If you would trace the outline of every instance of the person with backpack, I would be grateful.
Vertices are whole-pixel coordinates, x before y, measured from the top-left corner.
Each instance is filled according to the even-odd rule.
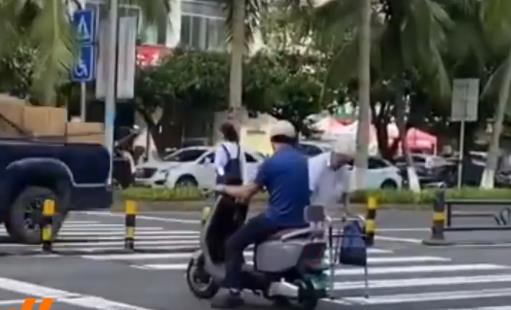
[[[240,185],[247,182],[246,160],[245,153],[239,143],[239,136],[234,126],[230,123],[223,123],[220,129],[223,139],[217,146],[215,154],[214,164],[217,177],[216,180],[216,184]]]

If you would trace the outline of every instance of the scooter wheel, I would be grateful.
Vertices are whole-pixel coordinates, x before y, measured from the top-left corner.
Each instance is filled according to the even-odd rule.
[[[319,297],[313,284],[311,280],[307,279],[303,279],[305,280],[300,280],[296,283],[299,289],[298,298],[298,302],[302,310],[313,310],[316,308],[319,301]]]
[[[218,293],[219,287],[214,281],[212,277],[204,270],[198,260],[192,258],[189,263],[186,272],[186,277],[189,288],[196,297],[202,299],[211,299]]]

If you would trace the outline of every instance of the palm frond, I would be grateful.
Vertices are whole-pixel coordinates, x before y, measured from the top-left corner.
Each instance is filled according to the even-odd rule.
[[[245,40],[247,45],[254,40],[254,35],[259,27],[262,18],[262,14],[267,11],[270,4],[272,0],[245,0]],[[237,0],[223,0],[223,4],[224,10],[227,12],[226,17],[226,32],[227,30],[226,38],[229,43],[232,39],[233,21],[233,9],[234,7],[233,2]]]
[[[144,17],[148,24],[152,24],[156,21],[162,18],[166,18],[168,14],[171,10],[171,6],[170,1],[166,0],[124,0],[125,3],[129,4],[133,4],[139,6]]]
[[[39,59],[36,65],[33,85],[35,94],[42,100],[44,104],[53,104],[55,99],[55,87],[64,82],[68,81],[70,70],[75,61],[76,57],[75,44],[72,33],[72,28],[69,22],[66,18],[65,8],[62,0],[45,0],[31,27],[30,37],[38,51]]]

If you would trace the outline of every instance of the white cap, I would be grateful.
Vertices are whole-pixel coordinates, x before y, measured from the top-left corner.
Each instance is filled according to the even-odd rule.
[[[346,155],[349,156],[354,157],[356,153],[356,146],[355,141],[349,140],[348,141],[344,140],[337,140],[334,145],[333,148],[333,152]]]
[[[289,122],[284,120],[280,120],[273,125],[270,131],[270,137],[279,136],[285,136],[291,138],[296,138],[296,131],[293,125]]]

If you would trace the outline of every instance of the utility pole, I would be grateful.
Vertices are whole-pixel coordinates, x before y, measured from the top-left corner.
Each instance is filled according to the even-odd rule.
[[[110,170],[108,178],[108,184],[112,185],[114,146],[114,130],[116,102],[116,84],[117,62],[117,37],[118,33],[117,29],[118,25],[118,0],[109,0],[110,4],[109,15],[109,26],[110,26],[108,39],[108,52],[106,64],[108,69],[107,71],[108,76],[106,88],[105,111],[105,143],[110,155]]]

